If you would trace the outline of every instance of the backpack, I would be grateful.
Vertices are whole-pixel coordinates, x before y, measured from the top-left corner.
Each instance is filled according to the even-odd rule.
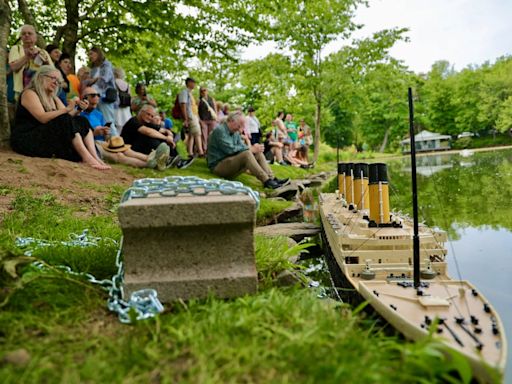
[[[179,95],[177,95],[175,101],[174,106],[171,113],[173,118],[178,119],[183,119],[183,116],[180,103],[179,100]]]
[[[118,90],[119,102],[119,108],[127,107],[131,107],[131,96],[129,92],[129,86],[126,90],[126,91],[121,90],[117,84],[116,82],[116,87]]]

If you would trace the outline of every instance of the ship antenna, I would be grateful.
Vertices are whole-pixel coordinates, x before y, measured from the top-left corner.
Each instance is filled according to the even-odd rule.
[[[337,140],[336,155],[336,163],[337,167],[339,163],[339,132],[337,132],[337,137],[336,142]],[[337,182],[337,188],[339,192],[340,196],[341,194],[340,188],[342,187],[339,184],[339,177],[336,178]]]
[[[420,251],[418,221],[418,211],[417,190],[416,167],[416,161],[414,129],[414,117],[412,89],[409,86],[408,91],[409,113],[409,124],[410,144],[412,184],[413,219],[414,228],[413,241],[413,268],[414,288],[418,290],[420,286]]]

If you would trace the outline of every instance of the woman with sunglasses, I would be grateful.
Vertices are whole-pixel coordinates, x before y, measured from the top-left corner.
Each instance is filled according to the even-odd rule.
[[[61,79],[61,73],[52,66],[42,66],[33,78],[29,86],[21,95],[17,110],[15,123],[11,133],[11,148],[21,154],[28,156],[50,158],[55,157],[73,161],[81,161],[95,169],[104,170],[111,169],[97,155],[91,127],[87,119],[78,115],[82,109],[87,109],[88,102],[83,100],[78,102],[71,100],[66,108],[57,96]]]

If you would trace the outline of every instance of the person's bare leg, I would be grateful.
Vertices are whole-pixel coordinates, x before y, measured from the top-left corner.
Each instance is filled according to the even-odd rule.
[[[131,149],[129,149],[125,151],[124,150],[123,154],[128,157],[134,158],[147,162],[148,158],[148,155],[138,152],[135,151]]]
[[[103,162],[99,157],[97,152],[93,134],[91,130],[89,130],[87,134],[83,139],[84,144],[88,151],[95,160],[101,165],[108,167],[104,169],[111,169],[111,167]]]
[[[76,133],[74,138],[72,140],[72,145],[79,155],[84,163],[90,166],[95,169],[104,170],[110,169],[110,167],[101,162],[101,163],[93,156],[91,154],[86,146],[79,133]]]
[[[188,134],[186,137],[185,142],[187,149],[188,154],[191,158],[194,154],[194,139],[192,135]]]
[[[283,162],[283,158],[282,149],[279,147],[275,146],[271,148],[271,150],[274,155],[275,159],[278,163],[282,163]]]
[[[116,159],[118,163],[127,165],[135,167],[142,168],[147,167],[147,162],[137,158],[128,156],[127,157],[126,152],[122,152],[124,153],[117,153]]]
[[[202,143],[201,134],[197,134],[199,135],[195,135],[194,138],[197,149],[200,156],[204,156],[204,152],[203,150]]]

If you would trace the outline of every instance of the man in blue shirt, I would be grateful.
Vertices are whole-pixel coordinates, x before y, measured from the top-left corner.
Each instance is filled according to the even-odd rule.
[[[216,127],[211,133],[209,137],[207,159],[208,166],[213,173],[224,178],[232,178],[245,171],[248,170],[263,183],[265,188],[276,189],[287,183],[288,179],[281,180],[274,177],[272,171],[269,167],[263,154],[264,146],[261,144],[255,144],[250,147],[246,146],[242,140],[240,133],[243,129],[245,124],[245,115],[238,111],[230,114],[225,121]]]
[[[110,136],[110,127],[106,126],[106,123],[103,114],[97,108],[100,99],[100,95],[95,88],[91,87],[86,87],[83,92],[83,98],[89,102],[89,106],[87,110],[80,114],[88,119],[93,129],[94,139],[98,141],[106,141],[106,137]]]

